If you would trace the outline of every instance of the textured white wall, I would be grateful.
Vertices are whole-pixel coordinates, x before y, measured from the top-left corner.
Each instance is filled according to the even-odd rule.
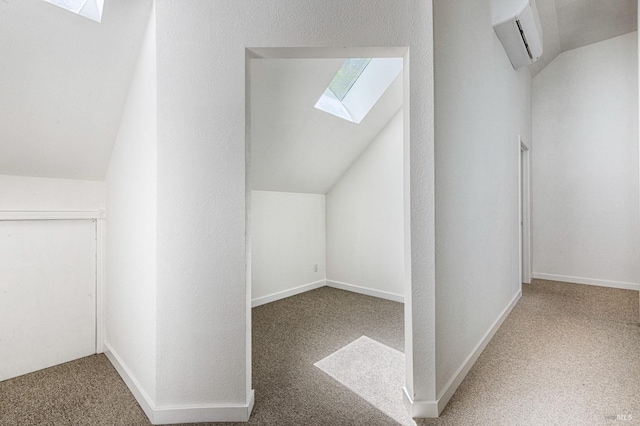
[[[0,337],[4,351],[0,351],[3,363],[0,373],[0,380],[95,353],[96,321],[95,299],[96,281],[96,224],[92,220],[57,221],[36,220],[32,221],[0,222],[0,237],[4,237],[0,245],[0,291],[2,302],[0,308],[3,318]],[[0,175],[0,211],[97,211],[105,209],[105,187],[104,182],[48,178]],[[45,345],[49,349],[43,356],[42,349]]]
[[[247,254],[245,212],[250,207],[246,198],[245,140],[246,130],[246,47],[389,46],[410,47],[411,68],[405,96],[410,104],[410,123],[411,151],[412,235],[413,277],[420,285],[413,288],[414,324],[408,323],[408,339],[415,347],[408,347],[409,390],[419,399],[433,399],[434,296],[433,235],[433,147],[431,2],[412,0],[301,1],[269,0],[258,2],[245,0],[191,1],[188,7],[178,0],[158,0],[156,6],[158,33],[158,294],[157,324],[158,334],[157,405],[164,406],[223,404],[246,404],[251,390],[250,339],[250,304],[246,289]]]
[[[640,254],[638,142],[638,86],[637,33],[625,35],[562,53],[533,80],[533,111],[534,147],[532,151],[533,183],[533,275],[545,274],[561,280],[573,281],[590,280],[597,284],[623,286],[640,283]]]
[[[0,381],[94,354],[96,350],[96,226],[93,220],[37,220],[33,221],[0,221],[0,359]]]
[[[96,211],[105,209],[105,187],[104,182],[77,180],[31,177],[4,175],[0,175],[0,210],[29,211]]]
[[[107,201],[106,341],[112,351],[150,399],[155,398],[156,348],[156,143],[155,18],[152,11],[130,88],[106,177]]]
[[[403,173],[403,115],[401,109],[327,194],[327,280],[353,285],[390,294],[401,300],[404,294],[404,232]]]
[[[252,243],[251,263],[252,299],[255,300],[291,290],[297,287],[321,281],[323,286],[326,275],[326,240],[325,195],[264,191],[252,191],[251,229]],[[318,270],[314,270],[317,264]]]
[[[468,2],[434,2],[436,179],[436,318],[437,388],[440,395],[457,371],[520,290],[519,263],[519,237],[518,166],[520,161],[519,134],[526,140],[531,140],[531,80],[528,69],[514,70],[491,25],[490,0]]]

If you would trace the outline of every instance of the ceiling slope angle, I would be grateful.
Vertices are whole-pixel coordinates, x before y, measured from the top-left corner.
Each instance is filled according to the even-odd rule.
[[[254,59],[251,64],[251,174],[252,188],[257,190],[325,194],[356,160],[364,150],[401,108],[403,100],[402,73],[397,76],[359,124],[315,108],[316,103],[344,63],[345,59]]]
[[[0,174],[75,179],[104,180],[113,144],[116,138],[142,40],[151,10],[151,0],[108,0],[103,11],[101,25],[42,0],[21,0],[17,1],[0,2],[0,38],[4,41],[0,49]],[[99,4],[93,0],[77,2],[69,0],[69,4],[91,15],[91,7]]]
[[[567,51],[629,33],[637,30],[637,0],[555,0],[559,26],[559,34],[562,51]]]
[[[544,52],[538,61],[528,67],[532,75],[535,76],[557,57],[560,53],[629,33],[637,30],[637,0],[536,0],[538,10],[543,30]]]
[[[97,22],[101,22],[104,3],[104,0],[43,0],[46,2],[57,6]]]

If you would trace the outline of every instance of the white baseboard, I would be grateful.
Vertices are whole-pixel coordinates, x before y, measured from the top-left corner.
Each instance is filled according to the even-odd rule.
[[[292,296],[322,287],[326,285],[326,280],[320,280],[315,282],[310,283],[296,287],[283,291],[260,297],[252,299],[252,307],[256,307],[265,304]]]
[[[513,298],[493,324],[456,372],[444,388],[438,398],[437,404],[438,406],[438,414],[440,414],[464,379],[490,341],[520,299],[522,294],[521,289]]]
[[[255,400],[254,391],[251,389],[248,403],[239,405],[210,405],[182,407],[156,408],[154,415],[154,424],[159,424],[163,425],[168,424],[197,423],[222,422],[248,422]]]
[[[391,300],[397,302],[404,303],[404,297],[401,295],[359,286],[342,282],[329,280],[321,280],[310,283],[283,291],[252,299],[252,307],[256,307],[262,305],[299,294],[326,286],[366,295]]]
[[[245,422],[249,419],[254,403],[254,391],[250,390],[249,399],[246,404],[232,405],[202,405],[183,407],[156,407],[154,403],[109,344],[105,342],[105,354],[130,390],[152,424],[169,424],[211,422]]]
[[[104,344],[104,353],[121,377],[133,395],[144,412],[152,423],[154,418],[154,403],[120,358],[107,341]]]
[[[438,401],[414,401],[410,395],[406,387],[403,387],[403,398],[404,404],[410,414],[412,418],[435,418],[439,416],[440,412],[438,409]]]
[[[578,277],[566,276],[534,272],[531,276],[535,279],[547,280],[589,285],[613,288],[633,290],[640,291],[640,284],[638,283],[623,282],[603,280]]]
[[[519,291],[492,325],[446,385],[436,401],[414,401],[405,387],[404,389],[404,398],[405,404],[411,413],[412,417],[421,418],[431,418],[438,417],[479,357],[483,351],[495,334],[521,297],[522,293]]]
[[[404,303],[404,299],[403,295],[368,288],[346,283],[332,280],[326,280],[326,286],[330,287],[353,292],[375,297],[381,298],[397,302]]]

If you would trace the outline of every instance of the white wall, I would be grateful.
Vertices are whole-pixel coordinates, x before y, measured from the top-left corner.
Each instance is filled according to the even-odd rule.
[[[403,165],[403,115],[401,109],[389,122],[327,194],[327,280],[348,289],[352,286],[361,287],[352,289],[400,301],[404,298],[404,238]]]
[[[103,182],[92,181],[48,178],[0,175],[0,210],[19,211],[96,211],[105,209],[105,186]]]
[[[534,148],[532,152],[533,178],[533,263],[534,277],[628,288],[640,288],[640,254],[638,140],[638,66],[637,33],[625,35],[562,53],[533,80],[533,123]]]
[[[325,194],[308,194],[266,191],[252,191],[251,231],[252,241],[251,266],[252,298],[255,306],[325,285],[326,271],[326,239]]]
[[[411,139],[411,208],[415,209],[411,222],[413,278],[416,283],[406,312],[419,311],[415,325],[408,321],[407,348],[408,387],[410,395],[419,400],[433,400],[434,290],[433,245],[433,146],[431,3],[418,0],[295,1],[194,0],[186,8],[181,0],[158,0],[156,5],[158,32],[158,169],[157,404],[161,407],[204,407],[213,419],[217,407],[246,407],[251,401],[250,301],[246,287],[247,269],[246,213],[251,203],[246,197],[245,138],[247,47],[394,46],[410,48],[411,66],[405,74],[411,83],[404,94],[410,106],[405,132]],[[327,56],[353,53],[339,47]],[[293,49],[279,52],[293,55],[302,51]]]
[[[526,68],[515,71],[493,29],[489,0],[469,2],[434,2],[435,81],[436,249],[436,358],[438,398],[446,402],[460,382],[481,348],[488,341],[495,326],[517,299],[520,289],[519,264],[519,229],[518,174],[520,159],[519,134],[526,140],[531,140],[531,77]]]
[[[0,381],[91,355],[96,354],[96,223],[91,220],[32,220],[28,221],[0,221],[0,359]]]
[[[137,383],[138,387],[152,402],[155,397],[156,371],[156,196],[156,93],[155,18],[152,10],[133,77],[106,177],[107,209],[107,233],[106,338],[107,348]]]
[[[9,327],[0,331],[2,346],[12,354],[9,358],[0,352],[4,361],[0,380],[96,353],[96,228],[95,220],[30,220],[26,221],[0,221],[0,227],[3,239],[1,245],[6,253],[0,254],[0,295],[6,306],[0,306],[0,322]],[[0,212],[97,212],[105,209],[105,186],[103,182],[65,179],[0,175]],[[42,346],[47,344],[50,350],[42,355]],[[41,217],[56,216],[45,214]]]

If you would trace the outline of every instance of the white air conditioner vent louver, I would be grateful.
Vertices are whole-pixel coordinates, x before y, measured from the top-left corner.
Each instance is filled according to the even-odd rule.
[[[543,51],[543,37],[541,24],[536,5],[534,0],[492,0],[493,26],[498,37],[503,45],[511,63],[515,69],[532,64],[539,59]]]

